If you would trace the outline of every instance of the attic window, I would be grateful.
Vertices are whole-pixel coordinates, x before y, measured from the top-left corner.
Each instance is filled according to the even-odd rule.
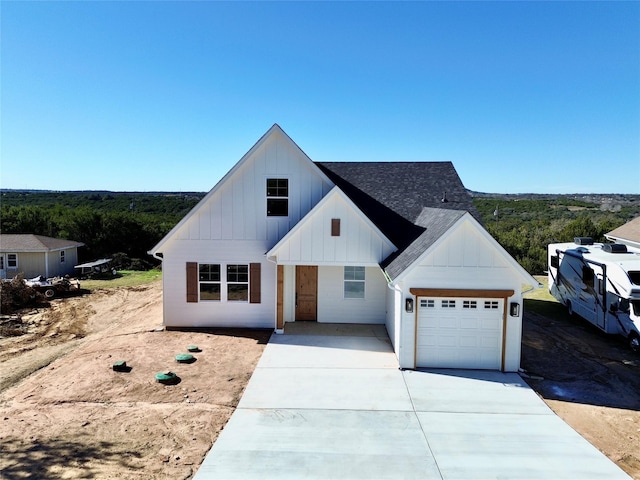
[[[267,205],[267,216],[288,216],[288,179],[277,179],[269,178],[266,183]]]

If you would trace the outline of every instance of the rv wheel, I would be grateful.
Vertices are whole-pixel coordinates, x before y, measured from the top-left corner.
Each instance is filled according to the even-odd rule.
[[[566,301],[566,306],[568,311],[568,315],[571,317],[572,317],[574,313],[570,299]]]
[[[631,333],[628,339],[630,349],[635,352],[640,352],[640,337],[639,335],[635,333]]]

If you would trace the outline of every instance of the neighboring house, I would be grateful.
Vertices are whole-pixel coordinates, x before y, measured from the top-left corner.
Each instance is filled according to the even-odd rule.
[[[21,273],[27,278],[32,278],[41,275],[47,277],[63,276],[68,274],[73,275],[75,266],[78,262],[78,247],[84,246],[84,243],[30,234],[0,234],[0,278],[12,278]]]
[[[287,322],[306,322],[385,324],[401,368],[438,367],[469,368],[515,371],[519,368],[522,325],[522,286],[539,284],[488,234],[479,221],[471,200],[451,162],[315,163],[275,124],[183,219],[149,253],[163,260],[164,324],[168,327],[247,327],[272,328],[281,334]]]
[[[640,248],[640,217],[636,217],[636,218],[613,230],[605,235],[606,238],[616,243],[626,244],[627,245],[636,248]]]

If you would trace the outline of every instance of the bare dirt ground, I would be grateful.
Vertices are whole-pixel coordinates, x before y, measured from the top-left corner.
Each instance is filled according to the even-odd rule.
[[[220,330],[205,332],[160,331],[162,314],[160,281],[145,286],[93,291],[90,295],[53,301],[51,307],[24,316],[30,326],[28,334],[0,339],[0,478],[7,480],[27,478],[190,479],[235,408],[271,332],[250,330]],[[633,477],[640,480],[640,356],[631,352],[620,339],[601,334],[579,317],[551,321],[542,315],[525,313],[522,365],[529,375],[528,382],[551,407],[562,418]],[[173,358],[194,343],[201,349],[194,364],[177,364]],[[169,369],[177,373],[182,381],[173,387],[155,383],[155,373]],[[114,372],[111,367],[116,360],[125,360],[132,369],[129,373]]]
[[[85,296],[52,301],[52,307],[23,317],[31,325],[28,334],[0,339],[0,478],[7,480],[27,478],[68,479],[88,478],[149,479],[187,479],[193,475],[236,406],[270,335],[265,330],[213,330],[209,332],[162,331],[161,282],[144,286],[95,291]],[[181,380],[176,386],[165,386],[155,381],[155,374],[167,370],[175,372]],[[189,365],[175,362],[175,354],[186,353],[188,345],[197,345],[201,351],[193,354],[197,360]],[[124,359],[131,368],[131,372],[113,372],[112,364]]]
[[[620,337],[603,334],[585,320],[576,316],[557,319],[552,321],[541,315],[525,312],[522,352],[522,366],[532,378],[524,378],[531,386],[560,417],[631,476],[640,480],[640,355],[631,351]]]

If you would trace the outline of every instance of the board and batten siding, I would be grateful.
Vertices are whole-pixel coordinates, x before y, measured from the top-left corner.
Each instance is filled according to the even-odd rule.
[[[365,267],[365,299],[344,299],[344,267],[320,267],[318,269],[318,299],[317,322],[322,323],[344,323],[385,324],[385,304],[387,283],[383,274],[379,267]]]
[[[273,328],[275,319],[276,265],[265,260],[263,242],[251,241],[221,241],[217,242],[197,241],[188,241],[188,248],[178,248],[185,245],[185,241],[173,240],[167,247],[167,253],[163,260],[163,289],[164,325],[171,327],[211,327],[215,326],[228,327]],[[255,282],[252,286],[250,277],[249,299],[245,302],[227,301],[223,290],[221,301],[199,301],[199,284],[191,293],[191,301],[187,302],[187,264],[191,264],[195,270],[198,264],[221,264],[222,290],[225,286],[226,264],[244,264],[250,266],[250,276],[259,274],[260,302],[256,303]]]
[[[272,247],[318,203],[333,187],[306,156],[288,139],[275,129],[270,135],[256,145],[212,190],[166,240],[160,251],[163,255],[163,283],[164,323],[168,326],[189,326],[202,327],[213,326],[273,328],[275,324],[276,300],[276,265],[266,259],[265,253]],[[255,276],[256,264],[260,264],[260,304],[256,300],[256,284],[250,285],[250,302],[213,301],[187,302],[186,266],[188,262],[218,264],[222,266],[221,275],[225,275],[224,264],[254,264],[253,271]],[[268,178],[288,179],[288,217],[267,216],[266,182]]]
[[[504,257],[478,230],[471,222],[467,221],[448,233],[402,280],[403,298],[411,297],[410,288],[449,289],[502,290],[514,290],[514,295],[507,299],[507,303],[514,301],[522,304],[521,291],[521,279]],[[522,331],[522,307],[518,317],[507,316],[507,331],[505,359],[505,370],[516,371],[520,364],[520,346]],[[404,348],[399,356],[400,366],[404,368],[413,368],[415,349],[415,314],[418,302],[414,302],[414,313],[407,313],[402,309],[402,334],[401,342]]]
[[[275,257],[279,264],[376,266],[396,249],[371,223],[364,219],[361,213],[337,191],[333,190],[304,220],[302,224],[288,235],[275,249]]]
[[[212,196],[206,199],[176,234],[178,240],[250,240],[263,241],[267,250],[288,232],[307,213],[311,210],[332,187],[318,173],[312,163],[286,141],[277,132],[272,135],[228,177],[224,179]],[[279,178],[288,179],[289,190],[288,217],[267,217],[266,212],[266,182],[267,178]]]

